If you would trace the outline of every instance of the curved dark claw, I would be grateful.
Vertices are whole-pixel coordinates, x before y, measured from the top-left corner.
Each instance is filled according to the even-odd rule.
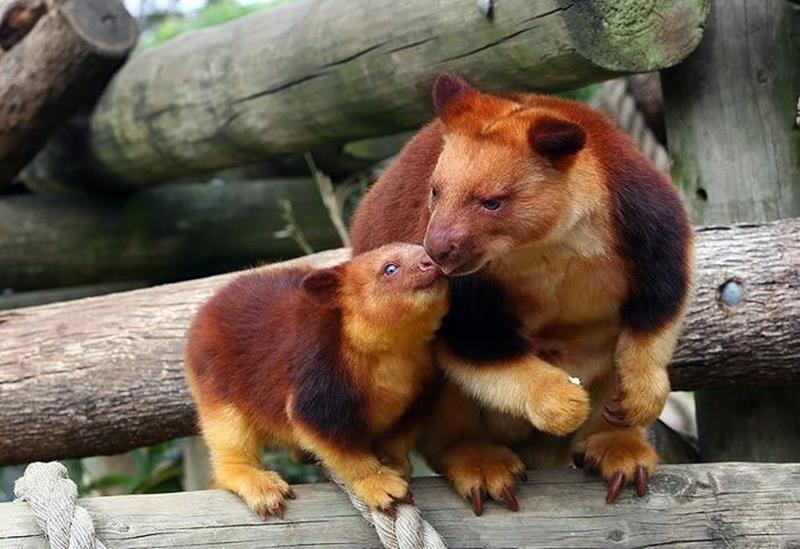
[[[403,497],[398,499],[397,501],[408,504],[413,505],[415,505],[415,499],[411,491],[408,491]]]
[[[284,519],[285,514],[285,510],[283,504],[284,503],[278,503],[271,511],[275,516],[281,519]]]
[[[583,469],[588,472],[591,472],[596,470],[598,463],[593,456],[590,456],[585,458],[583,465]]]
[[[639,497],[642,497],[646,495],[648,490],[648,473],[646,468],[642,465],[638,465],[636,469],[635,476],[636,492]]]
[[[394,504],[393,504],[388,507],[384,509],[384,512],[392,518],[395,519],[397,518],[397,510]]]
[[[608,485],[608,489],[606,495],[606,503],[610,503],[614,502],[617,498],[624,484],[625,479],[624,475],[621,471],[617,471],[612,477]]]
[[[509,487],[504,487],[502,493],[502,499],[505,504],[508,508],[514,512],[516,512],[520,509],[518,501],[511,488]]]
[[[603,417],[607,423],[614,426],[621,427],[630,427],[631,425],[625,417],[624,412],[611,410],[607,405],[603,412]]]
[[[257,513],[259,517],[260,517],[262,521],[266,521],[270,518],[270,513],[269,509],[265,506],[262,506],[257,509]]]
[[[297,496],[293,489],[290,488],[286,494],[286,497],[293,500],[297,498]]]
[[[475,516],[481,516],[483,512],[483,493],[480,487],[476,486],[470,490],[470,498]]]

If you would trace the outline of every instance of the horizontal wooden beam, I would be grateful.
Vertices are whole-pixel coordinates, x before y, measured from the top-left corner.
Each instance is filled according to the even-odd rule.
[[[490,16],[484,15],[473,0],[424,0],[300,0],[226,24],[186,35],[135,56],[115,78],[96,109],[91,122],[91,141],[96,162],[115,178],[103,180],[114,188],[159,184],[169,179],[261,159],[270,154],[311,150],[321,145],[387,134],[420,126],[431,117],[430,87],[437,72],[458,71],[486,90],[561,89],[572,88],[631,72],[651,71],[674,65],[686,57],[699,42],[710,0],[581,0],[506,0],[496,3]]]
[[[196,425],[194,409],[186,390],[183,369],[184,334],[199,305],[235,275],[220,276],[59,304],[0,312],[0,441],[0,464],[119,452],[192,433]],[[675,389],[794,383],[800,382],[800,282],[798,277],[800,219],[770,223],[697,229],[697,273],[695,294],[670,374]],[[347,259],[348,250],[336,250],[295,260],[321,266]]]
[[[19,291],[135,279],[154,282],[170,281],[239,269],[270,258],[292,258],[304,252],[293,238],[292,226],[299,227],[313,248],[319,250],[341,245],[323,203],[316,185],[310,178],[243,180],[226,183],[219,181],[167,185],[122,196],[104,196],[84,194],[68,196],[17,195],[0,198],[0,289],[9,288]],[[281,205],[291,204],[293,224],[289,222]]]
[[[695,548],[722,547],[793,547],[800,542],[800,464],[764,464],[722,463],[662,467],[652,480],[649,494],[640,500],[628,489],[613,506],[604,503],[604,487],[599,479],[579,471],[536,471],[517,491],[521,509],[516,514],[491,504],[482,517],[474,517],[468,507],[441,478],[415,478],[411,485],[423,516],[437,529],[451,549],[482,547],[486,548],[533,547],[563,548],[588,547],[666,547]],[[296,486],[297,500],[289,502],[286,519],[262,522],[233,495],[219,491],[190,492],[171,494],[91,498],[80,501],[93,517],[99,539],[109,548],[199,547],[333,547],[372,548],[380,546],[376,535],[336,487],[328,483]],[[25,502],[0,504],[0,545],[23,549],[41,548],[45,542]]]

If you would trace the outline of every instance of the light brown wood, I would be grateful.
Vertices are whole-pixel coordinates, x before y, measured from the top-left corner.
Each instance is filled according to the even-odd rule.
[[[95,160],[115,178],[103,180],[111,189],[158,184],[174,178],[262,159],[269,154],[312,150],[321,145],[383,135],[421,126],[432,114],[430,87],[438,72],[458,71],[485,90],[568,89],[628,72],[653,70],[673,65],[686,57],[699,42],[709,0],[584,0],[506,0],[496,5],[491,18],[485,17],[473,0],[347,0],[299,0],[210,29],[185,35],[135,56],[115,78],[93,115],[90,135]]]
[[[113,74],[122,64],[136,43],[138,33],[135,22],[119,0],[66,0],[41,18],[31,32],[12,49],[0,57],[0,186],[8,184],[45,143],[49,135],[60,127],[80,105],[95,101]]]
[[[484,516],[476,517],[445,482],[437,478],[413,479],[412,487],[423,516],[439,531],[451,549],[468,548],[630,548],[653,547],[698,548],[791,548],[800,543],[800,465],[727,463],[684,466],[663,466],[650,482],[650,495],[638,500],[629,488],[614,505],[604,504],[604,484],[597,478],[578,471],[535,471],[517,491],[521,509],[517,514],[488,503]],[[93,517],[100,540],[110,548],[223,547],[252,548],[275,547],[328,547],[379,548],[377,536],[336,487],[326,484],[295,486],[298,498],[287,505],[287,519],[262,522],[231,494],[215,491],[157,495],[92,498],[80,500]],[[25,502],[0,504],[0,546],[27,549],[44,547],[44,540]]]
[[[194,410],[185,387],[182,359],[185,332],[197,307],[234,274],[220,276],[59,304],[0,312],[0,439],[0,464],[119,452],[195,432]],[[755,384],[782,384],[800,381],[800,286],[796,277],[800,256],[797,237],[800,219],[771,224],[705,228],[698,230],[696,293],[670,374],[675,389]],[[743,286],[743,300],[736,306],[722,304],[719,289],[728,280],[738,280]],[[348,250],[337,250],[298,259],[319,266],[347,259]]]
[[[800,81],[800,6],[783,0],[727,0],[714,2],[703,42],[687,61],[663,74],[668,140],[674,161],[673,178],[683,190],[695,223],[760,222],[800,216],[800,132],[793,124]],[[800,386],[789,386],[763,390],[740,388],[730,391],[703,392],[697,395],[701,450],[705,459],[715,461],[730,459],[779,461],[800,461]],[[781,349],[777,340],[773,348],[751,356],[753,373],[762,370]],[[761,302],[765,309],[793,310],[797,301]],[[798,288],[797,261],[794,257],[795,273],[786,283],[789,288]],[[770,326],[762,326],[763,340],[773,343]]]

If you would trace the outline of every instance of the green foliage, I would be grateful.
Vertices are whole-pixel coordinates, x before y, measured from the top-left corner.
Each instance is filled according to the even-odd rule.
[[[165,42],[187,32],[218,25],[244,16],[257,11],[273,7],[292,0],[262,0],[254,4],[245,6],[234,0],[219,0],[208,3],[202,10],[191,16],[177,15],[170,15],[155,25],[153,29],[144,35],[139,43],[138,49],[143,50]]]
[[[130,494],[162,493],[183,491],[183,440],[162,443],[154,446],[134,450],[129,453],[136,465],[136,471],[132,474],[113,473],[94,478],[84,465],[83,459],[68,459],[62,461],[68,471],[68,475],[77,485],[80,496],[96,495],[112,490],[119,493]],[[287,451],[280,449],[271,449],[264,454],[264,463],[267,468],[277,471],[290,483],[308,483],[320,480],[321,476],[317,467],[312,464],[303,464],[293,461]],[[0,467],[0,502],[13,500],[13,482],[23,474],[25,466],[16,466]]]

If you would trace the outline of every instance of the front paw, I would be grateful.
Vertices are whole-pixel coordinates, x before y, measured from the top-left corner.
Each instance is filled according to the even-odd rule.
[[[471,502],[474,514],[479,517],[483,512],[485,495],[515,512],[520,508],[513,490],[517,480],[525,478],[525,466],[518,456],[505,446],[479,441],[465,441],[451,444],[438,460],[438,469],[441,474],[450,480],[458,494],[463,498]]]
[[[625,485],[633,483],[638,497],[646,495],[648,481],[655,471],[658,461],[658,456],[654,449],[644,439],[639,429],[603,432],[597,433],[589,437],[586,442],[585,452],[582,458],[584,470],[599,472],[608,483],[606,502],[610,503],[616,500],[621,490]]]
[[[411,496],[409,489],[408,482],[395,471],[387,467],[380,467],[378,470],[353,482],[351,487],[354,493],[373,509],[381,510],[393,515],[396,502],[411,501]]]
[[[574,381],[566,372],[555,370],[548,373],[536,383],[527,408],[528,417],[535,427],[544,432],[559,436],[563,436],[573,432],[583,424],[587,418],[590,410],[590,402],[589,395],[585,389]]]
[[[643,427],[652,423],[660,416],[670,392],[670,385],[666,368],[655,368],[645,376],[620,376],[620,388],[612,403],[606,406],[603,415],[605,420],[612,425],[620,427],[638,426]]]

